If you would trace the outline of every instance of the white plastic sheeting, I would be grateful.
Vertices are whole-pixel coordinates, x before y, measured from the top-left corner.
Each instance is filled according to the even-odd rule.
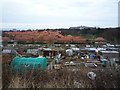
[[[9,50],[5,49],[1,52],[3,53],[7,53],[10,54],[11,53],[15,53],[15,50]]]

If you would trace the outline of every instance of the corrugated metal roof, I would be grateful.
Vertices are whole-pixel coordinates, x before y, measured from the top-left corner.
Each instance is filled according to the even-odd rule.
[[[106,53],[120,53],[117,51],[101,51],[99,52]]]
[[[28,48],[27,53],[37,53],[38,51],[38,49],[29,49]]]

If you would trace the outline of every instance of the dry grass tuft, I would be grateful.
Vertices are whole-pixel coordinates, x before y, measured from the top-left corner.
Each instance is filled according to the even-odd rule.
[[[94,72],[98,75],[97,76],[95,80],[91,80],[87,77],[87,73],[91,70],[87,69],[83,69],[79,71],[74,71],[63,70],[48,72],[47,71],[40,73],[40,71],[36,71],[38,72],[36,73],[31,72],[26,74],[10,73],[8,69],[7,68],[9,67],[4,67],[3,78],[3,88],[120,88],[120,71],[118,70],[102,71],[96,71]]]

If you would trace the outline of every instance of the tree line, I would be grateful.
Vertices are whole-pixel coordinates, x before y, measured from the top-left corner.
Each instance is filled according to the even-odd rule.
[[[67,35],[80,36],[82,35],[83,36],[88,36],[88,39],[90,35],[97,37],[102,37],[106,39],[108,41],[113,43],[114,44],[120,44],[120,27],[118,28],[100,28],[86,29],[81,29],[83,30],[79,29],[55,29],[61,31],[62,31],[62,35],[66,35],[65,36]]]

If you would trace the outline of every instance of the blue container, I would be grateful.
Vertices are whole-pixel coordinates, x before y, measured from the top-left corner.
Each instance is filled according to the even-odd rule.
[[[107,60],[105,59],[102,60],[102,65],[105,66],[107,65]]]

